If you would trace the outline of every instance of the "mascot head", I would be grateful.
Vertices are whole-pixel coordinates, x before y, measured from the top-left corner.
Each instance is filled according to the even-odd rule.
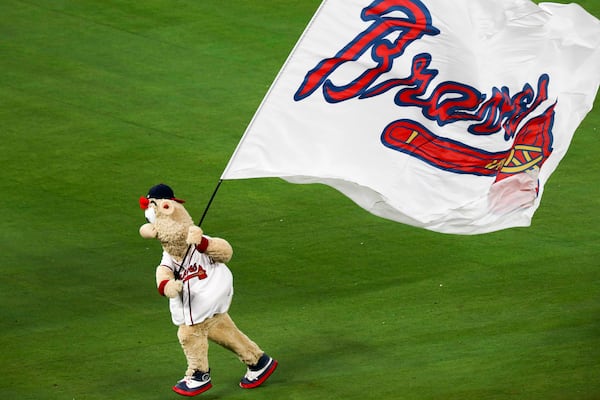
[[[144,210],[147,223],[141,226],[139,230],[141,237],[148,239],[156,238],[161,242],[163,249],[176,259],[181,260],[186,252],[187,246],[186,240],[189,228],[194,225],[193,220],[183,205],[184,201],[175,197],[172,189],[168,186],[162,183],[152,187],[146,196],[140,197],[140,207]]]

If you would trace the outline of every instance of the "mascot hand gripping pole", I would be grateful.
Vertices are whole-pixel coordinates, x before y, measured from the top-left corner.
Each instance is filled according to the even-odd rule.
[[[148,222],[140,227],[139,233],[143,238],[160,240],[163,250],[162,260],[156,270],[156,281],[159,294],[168,297],[173,324],[178,326],[178,338],[186,358],[188,366],[184,377],[172,389],[179,394],[186,396],[195,396],[212,388],[208,358],[208,340],[214,342],[235,353],[248,368],[239,385],[245,389],[259,387],[274,372],[278,362],[261,350],[259,346],[238,329],[228,314],[233,294],[233,276],[226,264],[231,258],[233,252],[229,243],[223,239],[206,236],[200,227],[195,225],[183,205],[184,201],[176,198],[171,188],[163,183],[150,188],[147,196],[140,198],[140,205]]]

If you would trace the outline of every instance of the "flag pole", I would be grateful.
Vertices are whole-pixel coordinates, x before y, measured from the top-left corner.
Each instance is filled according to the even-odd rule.
[[[223,180],[224,179],[219,179],[219,180],[210,198],[202,216],[197,226],[201,226],[202,222],[203,222],[212,203]]]
[[[217,184],[212,194],[201,218],[198,224],[199,228],[200,227],[207,213],[209,208],[213,201],[220,186],[222,182],[222,179],[220,179]],[[190,251],[193,245],[188,245],[186,252],[182,259],[180,266],[177,270],[174,270],[175,279],[180,279],[181,273],[184,268],[184,263],[187,258]]]

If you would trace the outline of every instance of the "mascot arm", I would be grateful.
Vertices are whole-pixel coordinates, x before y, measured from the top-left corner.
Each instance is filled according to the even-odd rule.
[[[205,253],[209,256],[215,261],[225,263],[229,262],[232,258],[233,252],[231,245],[225,240],[220,238],[209,238],[208,241],[208,245],[206,249]]]
[[[233,254],[232,246],[224,239],[204,236],[201,228],[197,226],[191,226],[188,232],[187,243],[195,245],[197,250],[206,254],[211,257],[215,261],[225,263],[229,262]]]
[[[166,297],[173,298],[177,297],[181,293],[183,285],[181,280],[177,280],[174,278],[174,274],[172,270],[162,265],[157,267],[156,272],[156,279],[158,290],[161,295]]]

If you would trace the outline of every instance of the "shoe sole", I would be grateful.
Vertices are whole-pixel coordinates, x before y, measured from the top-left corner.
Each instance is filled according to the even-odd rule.
[[[274,360],[273,361],[271,365],[267,371],[263,374],[263,376],[256,381],[251,383],[247,384],[240,382],[240,387],[247,389],[255,388],[263,384],[271,375],[275,370],[277,368],[278,364],[277,360],[272,359]]]
[[[212,388],[212,383],[209,383],[205,385],[194,391],[186,391],[175,386],[171,389],[177,393],[183,396],[191,397],[194,396],[198,395]]]

